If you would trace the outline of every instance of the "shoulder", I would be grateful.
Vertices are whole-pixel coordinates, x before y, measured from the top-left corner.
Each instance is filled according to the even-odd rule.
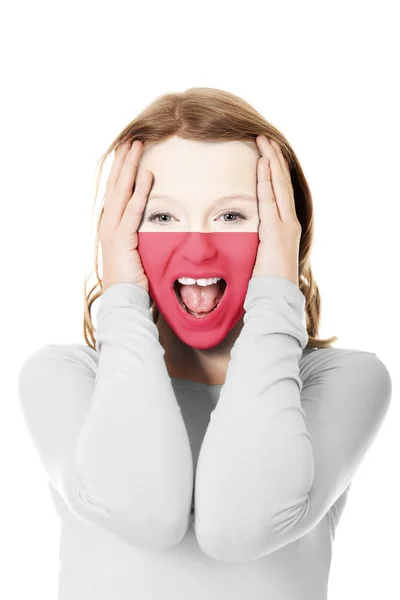
[[[19,401],[27,418],[33,427],[38,429],[41,435],[45,423],[41,423],[44,413],[49,422],[55,423],[70,419],[64,411],[71,411],[75,414],[71,418],[75,418],[79,410],[86,410],[90,402],[97,372],[97,353],[89,347],[82,344],[46,344],[32,352],[27,356],[19,370],[17,384]]]
[[[367,368],[371,368],[385,376],[390,377],[389,372],[385,364],[375,353],[363,350],[354,349],[336,348],[326,348],[308,349],[304,350],[300,362],[300,368],[305,377],[329,369],[339,369],[356,367]]]
[[[390,373],[385,363],[375,353],[363,350],[339,348],[305,349],[300,360],[300,376],[304,386],[310,387],[314,384],[324,383],[329,387],[337,384],[362,388],[375,395],[390,401],[392,390],[392,381]]]
[[[19,370],[18,377],[20,382],[29,377],[34,373],[38,374],[45,369],[47,370],[61,366],[65,366],[66,369],[71,368],[75,365],[82,369],[87,369],[94,373],[97,371],[98,359],[98,353],[87,345],[77,343],[75,344],[45,344],[27,355],[24,359]]]

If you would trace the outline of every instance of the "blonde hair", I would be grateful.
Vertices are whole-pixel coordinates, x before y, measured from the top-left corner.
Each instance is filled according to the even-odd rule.
[[[338,340],[336,336],[324,340],[318,339],[319,324],[321,309],[321,299],[318,287],[313,277],[310,262],[310,256],[313,238],[314,217],[311,193],[299,162],[293,150],[283,135],[247,102],[239,97],[226,91],[212,88],[191,88],[181,93],[171,93],[158,97],[127,125],[111,144],[100,160],[100,171],[97,178],[95,200],[105,159],[123,143],[128,140],[132,142],[137,139],[143,142],[159,142],[176,135],[184,139],[213,142],[219,142],[232,140],[255,143],[256,136],[263,134],[276,141],[289,165],[295,200],[297,217],[302,228],[299,252],[299,288],[305,297],[306,324],[309,348],[326,348]],[[94,270],[97,280],[94,286],[87,292],[87,287],[90,276],[84,280],[84,339],[88,346],[95,350],[95,331],[91,316],[91,307],[94,301],[101,296],[103,290],[98,268],[99,229],[104,210],[103,206],[98,217],[95,243]],[[150,309],[154,323],[157,324],[159,313],[158,308],[151,299]]]

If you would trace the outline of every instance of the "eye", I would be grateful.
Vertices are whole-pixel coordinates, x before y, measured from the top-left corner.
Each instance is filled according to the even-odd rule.
[[[152,213],[151,213],[147,220],[147,221],[152,222],[154,222],[158,216],[167,216],[171,217],[172,215],[169,213],[164,212],[160,211],[156,211]],[[161,222],[157,221],[157,224],[164,225],[168,223],[170,222]]]
[[[220,216],[230,215],[233,216],[240,217],[240,219],[235,219],[234,221],[230,220],[228,222],[235,224],[235,225],[240,223],[240,221],[241,220],[246,220],[246,216],[240,211],[232,209],[229,210],[221,214]]]
[[[237,217],[241,217],[239,219],[224,221],[231,223],[235,225],[240,223],[241,220],[246,220],[246,216],[240,211],[233,209],[229,209],[228,211],[224,211],[218,218],[222,216],[229,215]],[[172,217],[171,213],[160,211],[156,211],[151,213],[147,219],[147,221],[151,222],[155,222],[160,225],[164,226],[170,223],[172,221],[163,221],[163,222],[156,220],[158,216],[163,216]]]

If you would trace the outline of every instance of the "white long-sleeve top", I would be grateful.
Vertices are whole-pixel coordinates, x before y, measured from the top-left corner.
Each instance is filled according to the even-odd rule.
[[[233,347],[224,385],[209,385],[169,377],[157,328],[151,318],[149,293],[132,283],[115,283],[101,295],[97,317],[96,351],[83,344],[47,344],[27,357],[19,373],[19,397],[28,431],[47,474],[50,492],[61,523],[60,546],[59,600],[156,600],[165,599],[254,600],[326,600],[332,544],[354,475],[382,425],[390,403],[392,389],[390,373],[375,353],[351,349],[306,349],[305,299],[298,287],[284,277],[265,275],[251,278],[244,305],[244,326]]]

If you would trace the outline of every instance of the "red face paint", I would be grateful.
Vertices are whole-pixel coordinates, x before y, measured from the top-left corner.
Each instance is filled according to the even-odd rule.
[[[259,243],[258,232],[142,232],[138,231],[138,250],[144,270],[149,282],[149,294],[161,312],[165,320],[178,337],[186,344],[198,349],[208,349],[216,346],[222,342],[229,332],[244,315],[244,303],[255,262]],[[184,310],[177,297],[174,288],[174,283],[180,277],[190,277],[194,279],[219,277],[226,282],[226,288],[218,306],[203,318],[196,318]]]

